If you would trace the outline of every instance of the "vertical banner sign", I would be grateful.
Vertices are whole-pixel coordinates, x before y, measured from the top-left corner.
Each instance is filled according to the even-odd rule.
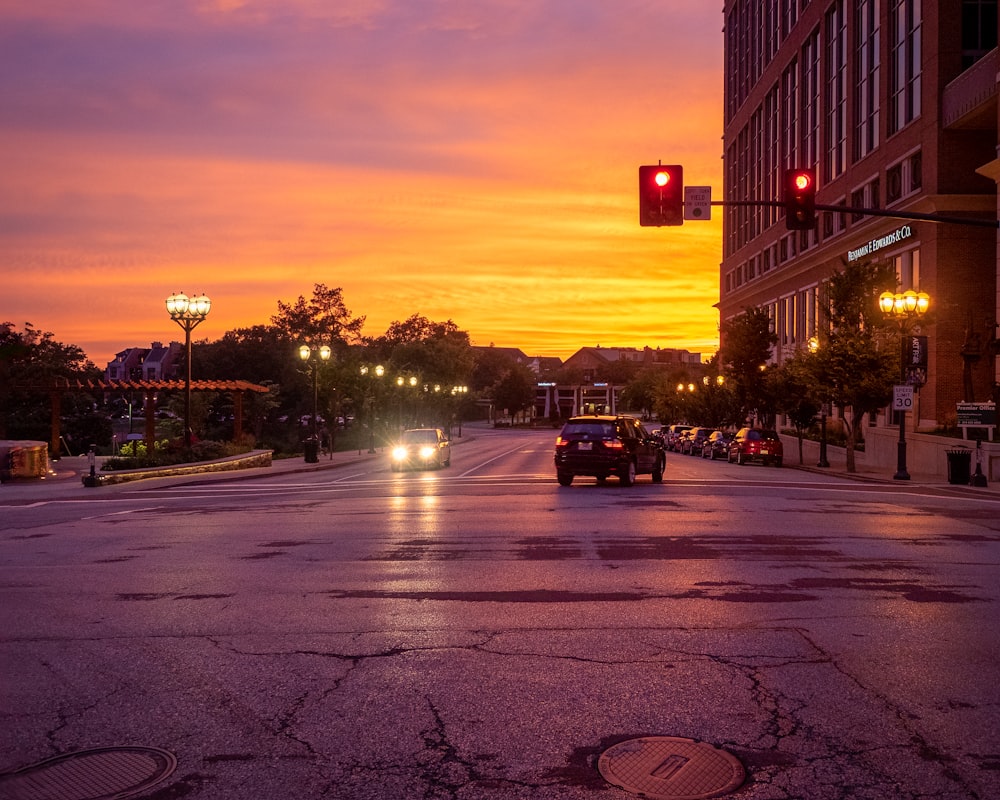
[[[908,335],[903,338],[903,362],[905,367],[906,383],[912,386],[920,387],[926,384],[927,380],[928,356],[928,337],[921,335]]]

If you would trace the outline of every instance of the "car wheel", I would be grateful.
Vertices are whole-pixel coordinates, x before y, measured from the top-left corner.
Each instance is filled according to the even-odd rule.
[[[665,456],[660,456],[657,460],[657,462],[652,473],[652,481],[655,483],[662,483],[665,469]]]
[[[634,484],[636,476],[636,466],[634,461],[629,461],[620,472],[619,475],[620,482],[622,486],[630,486]]]
[[[778,468],[782,467],[782,463],[783,459],[779,457],[775,459],[775,466]]]
[[[737,452],[736,461],[737,465],[743,466],[747,463],[742,452]]]
[[[571,486],[573,479],[573,474],[568,472],[563,472],[559,471],[561,472],[557,472],[557,477],[558,483],[562,486]]]

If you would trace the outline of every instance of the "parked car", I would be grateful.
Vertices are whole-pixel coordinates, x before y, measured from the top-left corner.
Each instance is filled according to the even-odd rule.
[[[732,434],[718,430],[714,430],[702,446],[702,457],[707,459],[726,458],[728,454],[729,445],[733,438]]]
[[[405,430],[398,443],[391,450],[391,467],[393,471],[410,468],[422,469],[448,467],[451,462],[451,442],[441,428],[421,428]]]
[[[623,415],[589,415],[570,418],[564,425],[556,441],[554,461],[559,485],[569,486],[577,475],[594,476],[600,484],[610,475],[616,476],[622,486],[632,486],[638,474],[650,474],[654,483],[662,482],[665,466],[665,451],[662,437],[651,435],[637,418]]]
[[[702,454],[702,448],[704,443],[715,429],[706,427],[695,427],[689,431],[682,443],[682,452],[688,455],[699,456]]]
[[[737,433],[730,444],[728,452],[728,459],[730,463],[735,462],[741,465],[754,461],[761,461],[765,466],[772,463],[778,467],[782,467],[783,453],[782,443],[776,431],[751,428],[742,428]]]
[[[664,434],[666,449],[675,452],[679,452],[680,441],[684,433],[690,430],[694,426],[679,424],[674,424],[669,426]]]

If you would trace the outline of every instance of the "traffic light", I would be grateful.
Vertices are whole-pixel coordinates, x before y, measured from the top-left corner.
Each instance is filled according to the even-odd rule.
[[[784,202],[787,230],[812,230],[816,224],[815,204],[816,184],[814,171],[807,169],[786,170],[784,188]]]
[[[639,205],[641,226],[667,226],[683,224],[683,168],[679,165],[647,165],[639,167]]]

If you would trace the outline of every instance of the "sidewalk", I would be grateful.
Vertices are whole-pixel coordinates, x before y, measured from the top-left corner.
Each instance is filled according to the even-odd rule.
[[[192,472],[181,475],[143,477],[124,482],[91,487],[85,486],[83,480],[90,472],[87,456],[67,457],[51,462],[49,476],[39,479],[16,479],[0,484],[0,506],[12,502],[22,504],[55,498],[96,498],[116,490],[172,484],[210,481],[215,482],[230,481],[258,477],[268,477],[343,468],[380,459],[388,459],[388,451],[381,447],[375,454],[354,450],[321,455],[317,463],[306,463],[303,456],[271,460],[271,466],[238,469]],[[103,459],[97,458],[96,475],[114,475],[114,473],[101,473],[100,466]]]
[[[897,480],[893,477],[896,471],[895,465],[887,468],[867,466],[863,453],[855,453],[855,473],[847,473],[845,447],[827,446],[827,460],[829,467],[818,467],[818,443],[803,440],[803,464],[799,463],[798,441],[790,437],[782,436],[784,447],[783,467],[821,474],[827,474],[868,483],[885,483],[895,485],[916,485],[960,490],[1000,497],[1000,482],[988,482],[985,487],[949,483],[947,478],[935,473],[920,472],[919,464],[907,464],[907,471],[910,475],[910,480]],[[975,476],[976,464],[973,458],[970,471]]]

